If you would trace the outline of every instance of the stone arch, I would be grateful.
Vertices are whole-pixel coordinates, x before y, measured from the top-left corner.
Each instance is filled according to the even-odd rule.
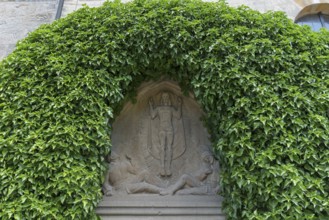
[[[318,13],[322,13],[328,15],[329,15],[329,3],[314,3],[316,4],[311,4],[306,6],[299,12],[295,18],[295,22],[296,22],[303,17],[309,15],[317,14]]]

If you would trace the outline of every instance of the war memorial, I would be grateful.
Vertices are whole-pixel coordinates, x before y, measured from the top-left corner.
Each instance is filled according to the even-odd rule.
[[[328,2],[279,0],[276,4],[263,1],[246,1],[247,6],[242,5],[242,1],[227,1],[209,2],[194,0],[137,0],[129,2],[111,1],[84,1],[54,1],[12,1],[0,2],[0,11],[8,16],[0,19],[1,34],[0,94],[0,219],[112,219],[189,220],[256,219],[328,219],[329,215],[329,74],[329,32],[325,29],[328,22]],[[12,15],[16,15],[23,21],[16,26]]]

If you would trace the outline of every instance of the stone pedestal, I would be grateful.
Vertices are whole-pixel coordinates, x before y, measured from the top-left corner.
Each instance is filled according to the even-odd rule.
[[[188,220],[224,220],[225,218],[221,210],[221,199],[219,196],[211,195],[201,195],[171,196],[145,195],[133,195],[105,197],[98,207],[97,212],[102,219],[121,220]]]

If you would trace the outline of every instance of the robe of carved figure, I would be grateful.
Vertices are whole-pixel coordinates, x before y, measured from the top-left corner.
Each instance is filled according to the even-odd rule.
[[[202,162],[202,167],[197,171],[193,174],[184,174],[178,179],[176,183],[164,190],[160,191],[160,195],[172,195],[176,194],[181,195],[200,195],[213,194],[217,194],[219,188],[216,182],[207,181],[207,177],[214,172],[219,171],[213,167],[214,163],[214,157],[210,151],[204,151],[201,156]]]
[[[155,158],[160,159],[161,165],[160,176],[171,176],[171,164],[172,160],[178,157],[184,153],[185,149],[185,140],[183,124],[181,119],[182,111],[182,99],[179,97],[177,97],[177,101],[178,105],[177,109],[173,106],[172,106],[169,93],[163,92],[161,95],[161,100],[159,105],[155,107],[154,104],[153,98],[149,98],[149,103],[150,113],[152,121],[155,119],[159,119],[157,125],[154,124],[150,126],[151,128],[151,136],[152,142],[151,147],[149,147],[150,152]]]

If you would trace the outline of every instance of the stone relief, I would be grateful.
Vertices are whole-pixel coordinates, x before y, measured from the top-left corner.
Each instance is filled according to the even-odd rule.
[[[178,106],[177,109],[172,106],[169,93],[164,91],[161,95],[160,105],[154,107],[154,102],[152,96],[149,100],[150,114],[152,120],[159,118],[158,122],[151,126],[150,135],[152,142],[150,149],[149,147],[150,152],[155,158],[160,159],[161,165],[160,176],[171,176],[171,163],[174,156],[175,159],[179,156],[185,151],[185,142],[184,131],[181,118],[182,110],[181,111],[182,99],[179,97],[177,97]],[[173,126],[173,120],[177,120],[176,127]]]
[[[188,96],[183,96],[178,85],[171,81],[146,83],[138,90],[137,103],[127,103],[113,125],[111,154],[107,158],[109,168],[102,188],[105,196],[110,196],[118,194],[156,194],[164,196],[169,195],[205,195],[218,194],[218,181],[219,165],[211,150],[208,134],[200,119],[203,114],[201,109],[194,99],[192,93]]]
[[[217,181],[213,182],[206,181],[208,176],[215,171],[213,167],[214,165],[214,157],[210,151],[204,151],[201,156],[202,160],[202,165],[199,170],[191,174],[184,174],[178,179],[176,183],[164,190],[160,190],[160,195],[168,195],[168,194],[172,195],[176,194],[181,195],[198,195],[215,194],[218,192],[219,188]]]
[[[114,152],[112,152],[108,162],[109,162],[109,168],[103,186],[103,191],[106,196],[109,196],[113,195],[115,191],[125,190],[128,194],[139,193],[154,193],[159,194],[163,189],[163,181],[156,176],[152,176],[147,170],[139,170],[137,166],[136,168],[127,154],[124,158],[122,158]]]

